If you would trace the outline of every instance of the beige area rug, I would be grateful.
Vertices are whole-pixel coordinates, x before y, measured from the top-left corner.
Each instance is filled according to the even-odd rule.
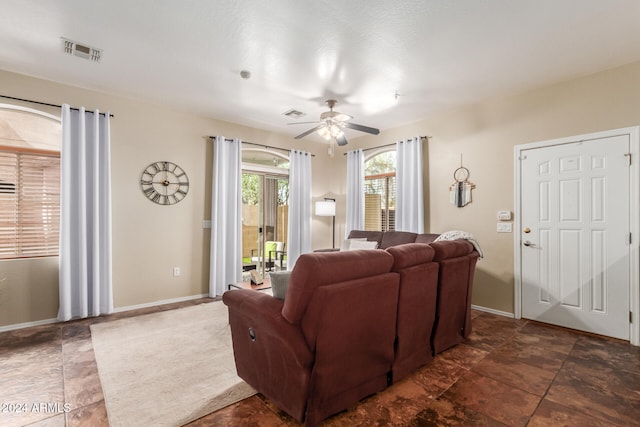
[[[115,426],[179,426],[255,394],[254,390],[237,376],[233,354],[227,307],[220,301],[92,325],[91,330],[93,345],[110,425]]]

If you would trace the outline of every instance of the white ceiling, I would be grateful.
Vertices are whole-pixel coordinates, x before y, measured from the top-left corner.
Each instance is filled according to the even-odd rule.
[[[292,108],[307,114],[296,121],[315,121],[326,108],[324,101],[330,97],[339,100],[336,110],[354,116],[353,123],[386,129],[414,122],[454,107],[516,93],[640,60],[640,0],[625,0],[207,0],[0,0],[0,68],[72,85],[167,105],[248,126],[296,135],[313,125],[286,126],[295,120],[281,114]],[[103,50],[102,60],[96,64],[62,52],[61,36]],[[251,71],[251,79],[241,79],[240,70]],[[348,139],[362,134],[348,129]]]

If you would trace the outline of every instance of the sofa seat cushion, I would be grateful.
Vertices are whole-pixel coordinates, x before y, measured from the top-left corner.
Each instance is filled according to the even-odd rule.
[[[390,247],[408,243],[414,243],[417,237],[417,233],[398,231],[391,231],[383,233],[379,248],[386,249]]]

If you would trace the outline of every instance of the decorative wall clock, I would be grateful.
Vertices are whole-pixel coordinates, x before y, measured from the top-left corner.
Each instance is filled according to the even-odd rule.
[[[142,173],[140,183],[143,194],[151,201],[161,205],[171,205],[179,202],[186,197],[189,187],[189,181],[186,172],[180,167],[174,163],[166,161],[159,161],[149,164]]]

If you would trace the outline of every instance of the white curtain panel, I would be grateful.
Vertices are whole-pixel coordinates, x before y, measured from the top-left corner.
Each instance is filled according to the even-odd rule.
[[[395,229],[399,231],[405,231],[419,233],[424,233],[423,175],[422,152],[422,137],[414,137],[414,138],[397,142],[397,156],[396,187],[397,194],[396,207]]]
[[[297,260],[300,255],[311,251],[311,207],[312,203],[311,192],[311,154],[304,152],[293,150],[290,154],[289,181],[289,202],[288,225],[287,257],[287,266],[288,270],[292,270]]]
[[[241,196],[242,192],[241,177],[242,172],[241,159],[241,143],[240,139],[228,140],[219,135],[214,142],[214,153],[212,199],[212,223],[210,249],[210,272],[209,297],[215,297],[221,295],[228,289],[228,284],[242,282],[242,233],[241,224],[242,213]]]
[[[347,177],[346,200],[346,215],[345,238],[347,238],[351,230],[364,230],[364,214],[365,206],[364,183],[365,176],[364,169],[364,153],[362,149],[347,152]]]
[[[109,113],[87,112],[82,108],[75,110],[65,103],[62,107],[61,184],[60,210],[59,301],[58,320],[62,321],[111,313],[113,309],[112,278],[112,227],[110,165],[110,126]]]

